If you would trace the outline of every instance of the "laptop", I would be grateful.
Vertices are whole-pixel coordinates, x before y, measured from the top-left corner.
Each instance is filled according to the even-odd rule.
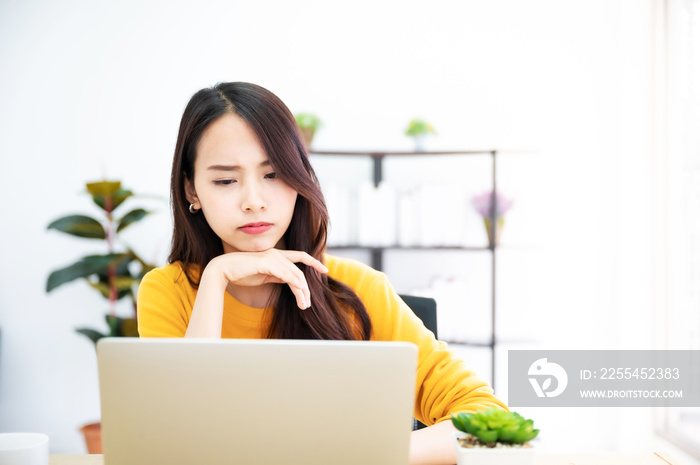
[[[417,346],[405,342],[175,339],[104,338],[98,342],[97,349],[102,416],[102,439],[105,465],[284,464],[325,465],[364,464],[407,465],[416,381]]]

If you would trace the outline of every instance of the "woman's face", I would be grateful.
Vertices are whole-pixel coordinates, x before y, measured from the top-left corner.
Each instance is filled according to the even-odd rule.
[[[241,117],[233,113],[227,113],[217,119],[206,128],[198,144],[194,166],[194,180],[185,180],[185,188],[188,201],[201,211],[209,225],[222,242],[225,253],[240,251],[250,252],[267,250],[274,247],[284,248],[282,238],[290,224],[298,194],[294,189],[277,177],[266,155],[255,134]]]

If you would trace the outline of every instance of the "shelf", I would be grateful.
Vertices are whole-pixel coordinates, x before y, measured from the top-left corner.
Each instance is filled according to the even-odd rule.
[[[452,340],[448,340],[438,339],[443,342],[449,345],[456,345],[474,347],[480,347],[489,348],[493,349],[495,345],[494,343],[484,342],[480,343],[476,342],[472,342]]]
[[[458,340],[438,339],[441,341],[446,343],[450,345],[456,345],[474,347],[478,347],[493,348],[498,345],[498,346],[517,345],[532,345],[537,344],[541,342],[533,339],[499,339],[493,342],[473,342],[462,340]]]
[[[491,342],[444,341],[450,344],[489,348],[491,352],[491,369],[492,375],[491,386],[495,389],[496,305],[496,246],[401,246],[397,245],[385,246],[340,245],[336,246],[328,245],[327,248],[333,250],[358,250],[371,252],[371,266],[379,271],[383,270],[383,258],[384,252],[393,250],[414,251],[491,251]],[[314,150],[307,151],[309,155],[328,156],[345,156],[368,157],[372,158],[374,187],[378,187],[383,180],[383,162],[387,157],[396,156],[405,156],[418,157],[448,155],[473,155],[490,156],[492,165],[492,176],[491,180],[492,196],[492,204],[496,202],[497,182],[497,166],[496,159],[499,151],[495,150],[429,151],[382,151],[376,150],[360,151]],[[492,238],[496,233],[496,212],[493,208],[491,212],[492,226]]]
[[[395,250],[418,251],[438,251],[442,250],[449,251],[490,251],[492,247],[486,246],[401,246],[397,245],[389,246],[372,246],[350,245],[341,246],[333,245],[328,245],[327,249],[344,250],[357,250],[376,251]]]
[[[326,151],[313,149],[308,152],[309,155],[326,155],[349,156],[369,156],[375,158],[380,158],[386,156],[415,156],[438,155],[490,155],[496,152],[496,150],[475,150],[453,151],[423,151],[419,152],[415,151],[340,151],[330,150]]]

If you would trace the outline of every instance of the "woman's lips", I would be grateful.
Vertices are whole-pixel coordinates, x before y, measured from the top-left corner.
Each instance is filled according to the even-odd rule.
[[[268,223],[251,223],[243,226],[238,229],[242,230],[245,233],[254,235],[263,233],[267,231],[271,228],[272,224]]]

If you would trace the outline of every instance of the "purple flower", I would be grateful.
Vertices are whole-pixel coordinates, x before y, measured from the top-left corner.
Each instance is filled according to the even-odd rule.
[[[482,217],[487,218],[491,218],[492,202],[492,191],[486,191],[473,197],[472,202],[475,208]],[[504,195],[497,191],[496,194],[496,218],[502,218],[513,205],[513,200],[505,197]]]

